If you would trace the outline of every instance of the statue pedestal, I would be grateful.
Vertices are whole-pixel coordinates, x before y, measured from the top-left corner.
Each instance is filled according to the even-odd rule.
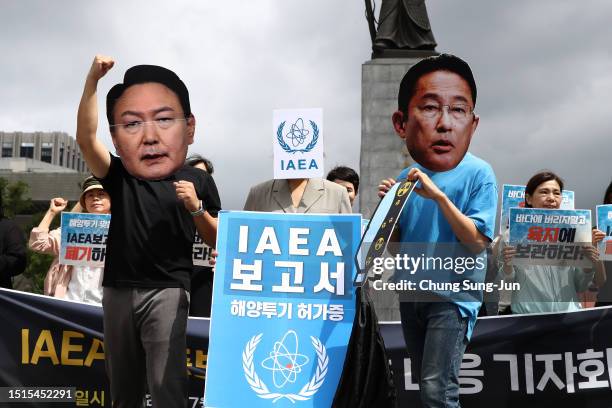
[[[360,161],[360,177],[359,200],[360,210],[365,218],[370,218],[379,201],[377,194],[377,186],[382,178],[397,177],[401,171],[412,162],[403,140],[396,135],[392,125],[391,116],[397,109],[397,95],[401,80],[410,67],[420,61],[422,57],[413,58],[392,58],[376,59],[365,62],[362,66],[362,123]]]
[[[383,178],[396,178],[403,169],[413,162],[403,140],[396,135],[392,125],[391,116],[397,109],[397,95],[401,80],[410,67],[425,57],[420,55],[412,58],[390,58],[376,59],[365,62],[362,66],[362,126],[360,160],[360,169],[359,208],[364,218],[370,219],[379,201],[377,194],[377,187]],[[399,320],[399,312],[397,296],[393,296],[388,292],[379,292],[372,290],[370,293],[375,305],[378,318],[382,321],[390,321]],[[388,279],[389,274],[385,272],[386,280]]]

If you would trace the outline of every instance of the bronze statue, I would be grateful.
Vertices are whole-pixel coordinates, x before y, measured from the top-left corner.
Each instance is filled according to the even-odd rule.
[[[382,56],[388,50],[425,50],[434,51],[437,44],[433,35],[424,0],[382,0],[381,8],[378,21],[378,29],[374,29],[375,23],[374,11],[371,0],[366,0],[366,16],[368,20],[373,46],[373,57]]]

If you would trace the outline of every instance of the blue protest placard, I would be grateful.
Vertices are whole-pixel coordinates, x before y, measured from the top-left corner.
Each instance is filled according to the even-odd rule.
[[[607,205],[600,205],[596,207],[597,224],[597,228],[605,233],[606,237],[599,244],[599,248],[600,258],[607,261],[612,260],[612,203]]]
[[[525,185],[512,185],[504,184],[502,190],[502,199],[500,219],[500,233],[504,233],[508,229],[509,223],[509,208],[525,208]],[[573,191],[565,190],[562,193],[562,200],[560,209],[569,210],[574,210],[574,202],[575,194]]]
[[[240,212],[220,212],[217,243],[219,252],[214,280],[212,313],[205,393],[206,407],[330,407],[341,374],[355,314],[355,296],[352,282],[356,272],[353,261],[359,242],[361,226],[361,215],[319,215]]]
[[[106,242],[111,218],[111,214],[74,213],[63,212],[61,216],[61,240],[60,263],[68,265],[79,265],[95,267],[104,267],[106,247]]]
[[[548,265],[570,265],[588,267],[592,266],[590,259],[583,253],[582,248],[586,245],[591,245],[591,210],[561,210],[522,208],[510,208],[510,223],[509,240],[510,244],[516,246],[516,254],[512,263],[519,265],[541,264]]]

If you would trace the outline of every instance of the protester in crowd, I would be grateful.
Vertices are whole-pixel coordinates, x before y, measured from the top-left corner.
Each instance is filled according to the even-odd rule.
[[[357,173],[351,168],[344,166],[337,166],[330,171],[327,176],[327,180],[333,182],[342,186],[346,188],[349,197],[350,203],[352,206],[358,193],[359,183],[359,177]]]
[[[581,309],[578,293],[587,290],[595,276],[595,283],[599,286],[603,281],[603,266],[597,250],[594,245],[601,239],[594,232],[592,236],[593,243],[585,246],[583,250],[593,264],[593,268],[581,268],[573,266],[541,265],[513,265],[513,258],[516,253],[516,247],[509,245],[505,245],[502,251],[504,280],[512,280],[520,285],[520,290],[512,291],[511,310],[513,314],[537,313],[546,312],[567,312]],[[525,208],[560,209],[564,184],[561,178],[554,173],[547,171],[535,174],[528,182],[525,189]]]
[[[417,163],[403,170],[399,178],[418,182],[415,192],[408,200],[402,212],[392,240],[401,243],[430,243],[461,244],[469,247],[471,251],[481,252],[493,239],[498,192],[495,176],[490,165],[467,151],[480,119],[474,112],[477,92],[474,77],[468,64],[456,56],[444,54],[421,60],[409,69],[401,81],[398,97],[398,109],[392,116],[393,127],[398,136],[404,140],[409,152]],[[459,371],[464,351],[473,331],[481,301],[464,301],[451,297],[435,299],[438,295],[423,293],[425,301],[400,303],[402,328],[408,353],[413,364],[412,372],[419,384],[421,402],[424,407],[459,407]],[[384,196],[396,180],[387,178],[379,185],[379,195]],[[419,275],[436,274],[441,271],[419,270]]]
[[[195,317],[210,317],[213,282],[213,266],[208,266],[194,265],[191,280],[191,297],[189,315]],[[187,158],[185,163],[190,166],[203,170],[212,176],[214,171],[214,167],[211,161],[198,154],[192,154]],[[205,253],[208,254],[208,251],[212,251],[211,247],[205,246]],[[215,213],[210,213],[215,217],[218,215]]]
[[[186,336],[193,244],[196,228],[206,244],[215,247],[217,222],[210,214],[219,210],[220,204],[214,181],[207,173],[184,165],[188,146],[194,140],[195,118],[191,111],[187,87],[175,73],[163,67],[148,65],[133,66],[126,71],[122,83],[114,85],[106,96],[106,112],[113,144],[120,157],[112,155],[97,137],[97,83],[114,65],[112,58],[96,56],[87,76],[78,113],[76,138],[88,166],[101,181],[113,203],[113,219],[109,229],[103,285],[104,335],[106,364],[114,407],[132,407],[141,406],[147,382],[154,406],[167,408],[187,406]]]
[[[612,279],[606,275],[605,281],[599,288],[597,299],[595,306],[608,306],[612,305]],[[607,188],[603,198],[603,204],[605,205],[612,204],[612,180]],[[604,274],[607,274],[607,272],[612,271],[612,261],[604,261]],[[605,232],[598,230],[594,232],[596,236],[601,238],[601,239],[605,238],[606,234]]]
[[[336,214],[352,212],[349,198],[346,189],[335,183],[317,178],[309,179],[287,179],[269,180],[251,188],[244,206],[245,211],[281,212],[290,213],[325,213]]]
[[[186,160],[186,165],[201,169],[205,171],[212,176],[214,172],[214,166],[210,160],[198,154],[191,154]]]
[[[44,294],[65,299],[97,304],[102,304],[102,281],[104,268],[100,267],[63,265],[58,262],[61,250],[61,227],[49,232],[49,228],[54,218],[64,210],[69,202],[60,197],[51,199],[49,208],[38,226],[32,229],[29,242],[29,246],[33,251],[53,255],[54,259],[44,281]],[[110,197],[104,189],[97,178],[91,176],[84,180],[78,206],[73,210],[97,214],[109,214],[111,209]]]
[[[12,278],[17,275],[21,274],[26,268],[26,257],[25,236],[17,224],[12,220],[5,217],[2,195],[0,190],[0,287],[12,289]]]

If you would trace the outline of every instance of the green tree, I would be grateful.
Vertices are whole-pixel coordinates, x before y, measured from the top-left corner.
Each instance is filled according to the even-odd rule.
[[[5,178],[0,178],[0,189],[2,196],[5,216],[10,217],[14,217],[14,216],[30,209],[32,205],[32,201],[27,195],[29,189],[29,185],[22,181],[17,181],[10,184]]]
[[[27,258],[27,267],[23,274],[15,278],[16,285],[15,289],[30,291],[34,293],[43,293],[44,278],[53,259],[51,255],[39,254],[28,249]],[[32,209],[32,201],[27,195],[29,189],[29,185],[22,181],[10,183],[5,178],[0,178],[0,195],[1,193],[5,216],[12,217]],[[38,225],[44,214],[38,213],[32,216],[31,222],[25,226],[24,231],[25,236],[28,237],[32,228]]]

